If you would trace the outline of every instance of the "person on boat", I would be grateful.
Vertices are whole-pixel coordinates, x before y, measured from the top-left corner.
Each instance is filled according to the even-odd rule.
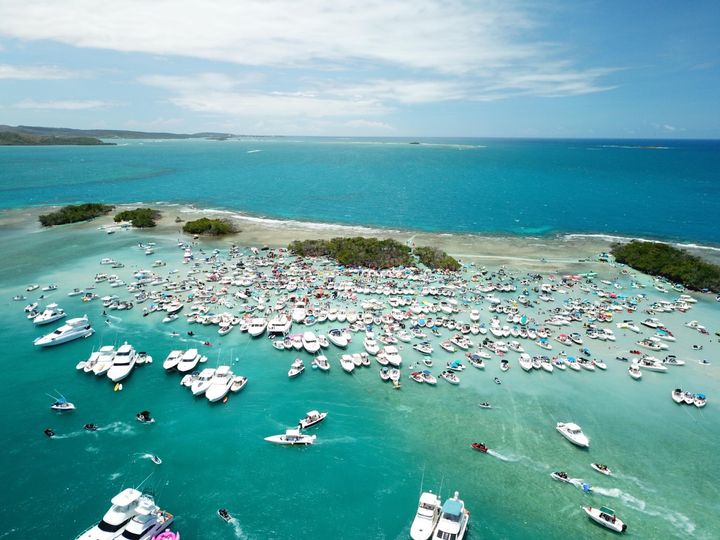
[[[222,508],[218,510],[218,515],[223,519],[226,521],[229,521],[231,517],[226,509]]]
[[[44,431],[45,435],[50,438],[54,437],[55,435],[55,434],[54,430],[50,428],[46,428]]]
[[[606,471],[608,470],[608,467],[606,465],[600,464],[595,464],[597,468],[601,470]]]
[[[99,427],[95,424],[91,423],[88,423],[84,425],[84,429],[88,431],[96,431],[98,428]]]
[[[152,420],[151,416],[150,411],[145,410],[140,412],[136,415],[136,418],[140,421],[144,423],[149,422]]]

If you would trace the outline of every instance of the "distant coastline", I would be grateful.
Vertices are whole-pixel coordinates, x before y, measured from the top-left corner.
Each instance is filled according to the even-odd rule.
[[[24,133],[8,131],[2,131],[0,134],[0,146],[102,146],[115,145],[115,143],[109,142],[105,142],[97,138],[84,136],[78,137],[64,137],[28,134]]]

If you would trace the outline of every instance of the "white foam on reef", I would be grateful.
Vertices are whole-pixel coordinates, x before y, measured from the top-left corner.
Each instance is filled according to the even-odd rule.
[[[720,247],[711,246],[693,243],[686,243],[668,242],[659,240],[640,237],[629,237],[618,235],[612,235],[596,233],[595,234],[585,233],[569,233],[561,236],[562,239],[567,240],[590,239],[600,240],[612,243],[619,242],[627,243],[632,241],[636,241],[658,243],[670,243],[678,247],[690,249],[699,249],[720,252]]]

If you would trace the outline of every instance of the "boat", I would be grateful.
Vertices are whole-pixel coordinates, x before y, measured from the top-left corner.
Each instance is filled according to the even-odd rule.
[[[203,362],[204,358],[199,353],[197,349],[191,348],[184,352],[180,361],[177,365],[177,371],[183,373],[190,372],[196,367],[199,362]]]
[[[150,458],[150,459],[153,463],[157,465],[161,465],[162,464],[162,460],[159,456],[155,455],[151,455]]]
[[[345,348],[348,346],[348,342],[347,335],[341,329],[334,328],[329,331],[327,337],[332,344],[340,348]]]
[[[232,384],[229,390],[234,393],[238,392],[244,388],[247,385],[249,378],[244,376],[235,376],[233,380]]]
[[[402,362],[402,358],[397,348],[393,345],[388,345],[383,348],[380,354],[382,354],[385,360],[391,365],[395,367],[400,367]]]
[[[320,412],[316,410],[313,410],[308,412],[304,418],[299,421],[298,426],[301,429],[306,429],[310,427],[319,423],[325,419],[328,413],[326,412]]]
[[[269,321],[267,327],[267,331],[269,335],[286,335],[290,331],[292,324],[292,320],[284,314],[280,314]]]
[[[699,393],[694,396],[694,402],[693,402],[696,407],[699,408],[705,407],[706,403],[706,398],[705,394]]]
[[[55,400],[49,407],[53,410],[62,412],[75,410],[76,406],[72,403],[67,401],[63,395],[58,393],[58,397],[49,396]]]
[[[483,402],[479,404],[479,407],[485,409],[491,409],[492,407],[490,403],[488,402]]]
[[[307,331],[302,334],[302,343],[304,348],[308,353],[313,354],[317,353],[320,349],[320,343],[317,337],[312,331]]]
[[[118,348],[114,355],[112,365],[107,372],[107,377],[113,382],[118,382],[124,379],[130,374],[136,363],[138,358],[138,354],[132,346],[126,342]]]
[[[452,371],[446,370],[442,372],[441,372],[440,376],[444,379],[451,384],[455,385],[459,384],[460,380]]]
[[[501,371],[505,372],[509,370],[510,368],[509,362],[506,360],[502,360],[500,366]]]
[[[671,396],[673,401],[678,404],[683,404],[683,397],[684,393],[681,389],[677,388],[672,391]]]
[[[478,442],[471,443],[471,448],[484,453],[487,453],[489,449],[488,448],[484,443]]]
[[[352,355],[348,354],[343,354],[340,359],[341,368],[348,373],[350,373],[354,370],[355,364],[353,360]]]
[[[51,303],[46,306],[43,312],[33,318],[33,323],[39,326],[47,324],[66,317],[66,312],[55,303]]]
[[[431,385],[435,385],[437,382],[437,378],[434,376],[432,374],[429,370],[423,370],[421,373],[424,382]]]
[[[607,476],[612,476],[612,473],[610,469],[605,465],[597,463],[591,463],[591,468],[596,471]]]
[[[637,364],[633,364],[628,367],[628,373],[632,378],[636,380],[640,380],[642,377],[642,372],[640,368]]]
[[[142,494],[139,490],[132,488],[126,488],[111,499],[112,506],[104,515],[101,521],[76,537],[76,540],[112,540],[118,538],[122,533],[132,518],[136,515],[138,504]]]
[[[285,434],[276,435],[267,437],[263,440],[276,444],[285,445],[309,445],[314,443],[316,439],[316,435],[308,435],[304,434],[297,428],[286,429]]]
[[[94,375],[99,376],[105,375],[112,365],[115,354],[115,348],[111,345],[101,346],[93,363],[92,355],[86,364],[83,371],[87,372],[92,371]]]
[[[410,379],[411,379],[418,383],[423,383],[425,382],[421,372],[414,372],[409,375]]]
[[[217,510],[217,515],[226,522],[231,522],[229,521],[233,518],[232,517],[226,509],[222,508],[221,508]]]
[[[413,344],[412,348],[424,355],[431,355],[433,352],[433,348],[430,342],[424,341],[424,342]]]
[[[152,497],[147,494],[143,494],[138,501],[134,516],[127,525],[118,539],[121,540],[150,540],[158,534],[162,533],[173,521],[174,516],[158,507]]]
[[[145,410],[136,414],[136,419],[140,422],[146,424],[151,424],[155,422],[155,419],[151,417],[150,411],[146,410]]]
[[[268,325],[266,319],[261,317],[251,318],[248,328],[248,334],[252,337],[258,337],[262,335],[265,331]]]
[[[293,378],[298,376],[303,373],[305,368],[303,360],[297,357],[292,364],[290,369],[288,372],[288,377]]]
[[[420,496],[418,508],[410,529],[410,536],[412,540],[429,540],[440,518],[441,510],[441,503],[439,498],[432,492],[423,492]]]
[[[571,483],[571,479],[568,476],[566,472],[562,471],[558,471],[556,472],[552,472],[550,475],[551,478],[557,481],[567,483]]]
[[[525,353],[520,354],[518,361],[521,367],[524,371],[528,372],[533,369],[532,359],[529,354]]]
[[[170,370],[175,368],[179,363],[182,359],[183,353],[185,351],[179,350],[172,350],[167,356],[163,363],[163,368],[166,370]]]
[[[51,333],[33,340],[34,345],[42,347],[46,347],[58,345],[64,343],[80,338],[86,338],[92,335],[94,331],[88,320],[86,315],[82,317],[70,319],[63,325]]]
[[[578,425],[574,423],[564,423],[558,422],[556,425],[556,430],[568,440],[575,445],[586,448],[589,447],[589,440]]]
[[[211,402],[215,402],[220,400],[226,396],[229,391],[233,383],[234,375],[229,366],[225,365],[221,365],[216,370],[205,392],[205,397]]]
[[[432,537],[433,539],[442,540],[461,540],[464,536],[466,532],[470,518],[469,513],[465,508],[463,501],[459,499],[459,493],[456,491],[453,498],[446,500],[442,507],[440,519]]]
[[[607,507],[594,508],[589,506],[583,507],[583,509],[588,516],[595,522],[609,529],[619,533],[625,532],[627,528],[626,524],[616,516],[614,510]]]

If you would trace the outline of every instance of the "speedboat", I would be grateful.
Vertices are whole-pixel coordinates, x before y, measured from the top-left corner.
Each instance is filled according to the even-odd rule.
[[[637,364],[631,364],[628,369],[628,373],[633,379],[638,380],[642,378],[642,372],[640,368]]]
[[[127,488],[111,499],[112,506],[105,514],[100,522],[76,537],[76,540],[112,540],[118,538],[122,533],[128,524],[137,513],[138,504],[142,495],[141,492],[133,488]]]
[[[197,349],[192,348],[184,352],[180,361],[177,365],[177,370],[182,373],[189,372],[193,370],[202,359],[202,358]]]
[[[402,359],[396,346],[389,345],[384,347],[382,352],[385,358],[389,364],[395,367],[401,367]]]
[[[484,402],[479,404],[479,407],[485,409],[491,409],[492,407],[490,403],[488,402]]]
[[[694,404],[696,407],[701,408],[705,406],[706,404],[706,398],[705,394],[699,393],[694,396]]]
[[[312,362],[312,366],[317,368],[323,371],[327,371],[331,368],[328,360],[326,356],[322,355],[319,355],[314,358]]]
[[[58,397],[51,396],[55,401],[49,406],[53,410],[62,412],[75,410],[75,405],[67,401],[65,397],[61,394],[58,394]]]
[[[488,448],[484,443],[481,443],[475,442],[471,444],[471,448],[478,451],[485,453],[487,453],[489,449]]]
[[[683,397],[684,393],[683,393],[682,389],[677,388],[672,391],[671,396],[673,401],[678,404],[682,404],[683,402]]]
[[[453,371],[446,370],[442,372],[441,372],[440,376],[444,379],[451,384],[456,385],[458,385],[460,381],[459,377],[452,372]]]
[[[347,347],[348,343],[347,335],[341,329],[334,328],[329,331],[327,336],[330,342],[334,345],[340,348],[344,348]]]
[[[413,344],[412,348],[424,355],[431,355],[433,352],[433,348],[429,341],[424,341],[424,342]]]
[[[207,390],[215,374],[215,368],[204,368],[197,377],[193,381],[190,386],[193,395],[203,395]]]
[[[291,429],[287,429],[285,434],[276,435],[267,437],[263,440],[277,444],[284,445],[309,445],[314,443],[316,439],[316,435],[310,435],[302,434],[298,428],[293,428]]]
[[[591,468],[596,471],[607,476],[612,476],[612,473],[610,469],[605,465],[597,463],[591,463]]]
[[[292,325],[292,320],[284,314],[280,314],[270,320],[267,326],[267,330],[270,335],[284,335],[289,332]]]
[[[440,518],[441,508],[441,504],[439,499],[433,492],[423,492],[420,497],[417,511],[410,530],[410,536],[412,540],[429,540]]]
[[[121,540],[150,540],[156,535],[161,533],[170,525],[174,518],[173,515],[159,508],[151,496],[143,494],[137,503],[136,514],[127,525],[123,532],[118,538]]]
[[[586,514],[595,522],[609,529],[619,533],[623,533],[627,529],[627,525],[615,515],[614,510],[606,507],[595,508],[588,506],[586,507],[582,507]]]
[[[469,521],[469,512],[465,509],[464,502],[459,499],[459,493],[456,491],[453,498],[449,499],[443,504],[441,516],[432,538],[439,540],[461,540],[465,535]]]
[[[53,332],[34,340],[34,345],[42,347],[54,346],[80,338],[86,338],[92,335],[94,332],[86,316],[70,319],[63,325]]]
[[[557,481],[568,483],[570,483],[570,479],[565,471],[559,471],[557,472],[551,472],[550,477]]]
[[[355,366],[354,362],[350,354],[343,354],[340,359],[341,368],[348,373],[350,373],[354,370]]]
[[[556,430],[568,440],[578,446],[586,448],[589,447],[589,440],[578,425],[574,423],[562,423],[558,422],[556,425]]]
[[[66,315],[65,311],[61,308],[56,303],[52,303],[47,305],[44,311],[35,317],[33,319],[33,323],[38,326],[48,324],[57,320],[64,318]]]
[[[363,342],[363,345],[367,353],[374,356],[377,355],[380,350],[380,348],[376,340],[371,336],[366,336]]]
[[[324,420],[328,413],[326,412],[320,412],[316,410],[313,410],[308,412],[304,418],[300,420],[298,425],[300,429],[306,429],[310,427],[319,423]]]
[[[305,331],[302,336],[302,343],[304,348],[308,353],[313,354],[317,353],[320,348],[320,344],[317,337],[314,332],[309,331]]]
[[[522,369],[527,372],[533,369],[532,360],[532,359],[529,354],[525,353],[521,353],[519,357],[519,363]]]
[[[290,370],[288,372],[288,377],[293,378],[298,376],[303,373],[305,368],[303,360],[299,358],[296,358],[291,366]]]
[[[261,317],[251,318],[248,328],[248,334],[252,337],[258,337],[264,333],[268,325],[266,319]]]
[[[183,354],[183,350],[172,350],[165,359],[163,363],[163,368],[166,370],[170,370],[176,367],[182,359]]]
[[[205,397],[211,402],[215,402],[225,397],[229,391],[233,383],[234,375],[229,366],[223,365],[217,368],[213,376],[205,393]]]
[[[113,360],[112,365],[107,372],[107,377],[113,382],[119,382],[128,376],[134,367],[138,358],[137,353],[133,347],[126,342],[119,347],[115,353]]]

